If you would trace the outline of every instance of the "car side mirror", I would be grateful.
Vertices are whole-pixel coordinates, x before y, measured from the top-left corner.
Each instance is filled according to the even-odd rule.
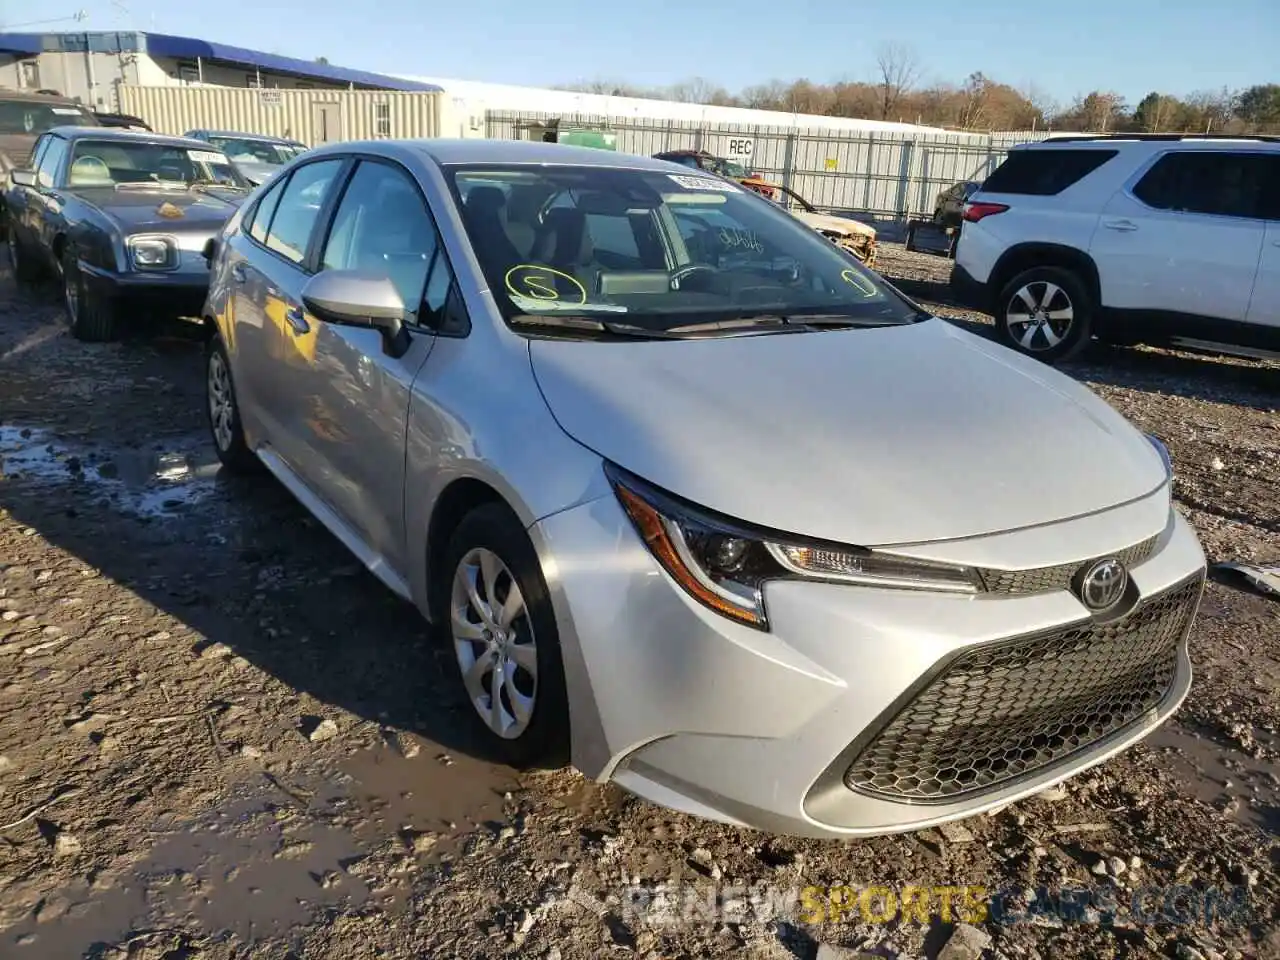
[[[35,187],[37,182],[36,178],[36,174],[34,170],[12,170],[10,174],[11,180],[14,185],[29,187]]]
[[[409,339],[405,326],[406,308],[393,282],[383,273],[364,270],[327,270],[313,276],[302,289],[303,306],[318,319],[331,324],[375,329],[381,332],[384,352],[395,357],[402,356],[408,347]]]

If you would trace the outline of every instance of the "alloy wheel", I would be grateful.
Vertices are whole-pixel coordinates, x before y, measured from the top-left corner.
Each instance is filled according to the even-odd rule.
[[[228,370],[220,352],[215,350],[209,355],[207,391],[211,426],[215,441],[220,451],[225,452],[229,450],[234,439],[233,426],[235,411],[235,402]]]
[[[455,652],[469,701],[492,732],[505,739],[515,739],[524,733],[532,719],[537,693],[537,648],[529,613],[520,587],[505,563],[492,551],[478,546],[465,554],[455,570],[451,589],[450,626]]]
[[[1058,285],[1048,281],[1032,281],[1019,288],[1010,300],[1005,312],[1005,322],[1011,338],[1025,350],[1031,352],[1043,352],[1057,347],[1069,335],[1074,319],[1074,306],[1068,294]]]

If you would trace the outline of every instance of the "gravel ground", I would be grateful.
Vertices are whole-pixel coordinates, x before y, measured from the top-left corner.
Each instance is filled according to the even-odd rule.
[[[1231,581],[1211,582],[1192,638],[1197,681],[1179,716],[1149,740],[1065,786],[999,812],[936,831],[846,844],[775,838],[676,816],[565,771],[520,777],[477,758],[442,660],[420,623],[270,480],[230,482],[217,474],[202,420],[202,358],[191,328],[165,327],[156,338],[106,346],[81,345],[64,334],[51,296],[18,295],[7,273],[0,286],[0,958],[203,958],[646,957],[1149,958],[1280,957],[1280,604]],[[1177,463],[1176,497],[1214,560],[1280,561],[1280,366],[1153,350],[1096,349],[1068,369],[1142,427],[1165,438]],[[879,268],[920,301],[978,331],[988,322],[945,303],[947,260],[884,245]],[[924,888],[929,908],[875,923],[909,887]],[[937,887],[959,887],[947,912]],[[988,918],[966,907],[989,902]]]

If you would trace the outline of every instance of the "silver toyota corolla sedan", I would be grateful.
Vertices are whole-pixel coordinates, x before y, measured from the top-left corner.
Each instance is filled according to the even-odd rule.
[[[219,455],[230,469],[264,466],[391,589],[417,606],[456,657],[457,681],[494,753],[515,766],[573,763],[584,774],[693,815],[785,833],[837,838],[910,830],[973,814],[1042,790],[1140,739],[1177,709],[1192,681],[1186,641],[1203,587],[1205,557],[1190,527],[1171,506],[1169,455],[1076,381],[923,312],[849,255],[769,202],[731,183],[656,160],[546,143],[438,140],[333,144],[296,159],[238,211],[210,251],[208,412]]]

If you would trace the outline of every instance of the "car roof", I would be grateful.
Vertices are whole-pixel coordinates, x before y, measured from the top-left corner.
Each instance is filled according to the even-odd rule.
[[[129,142],[141,142],[192,149],[210,150],[210,145],[202,141],[191,138],[161,134],[148,131],[137,131],[111,127],[65,126],[53,127],[49,132],[71,140],[90,138],[97,140],[107,140]]]
[[[0,100],[29,102],[54,106],[72,106],[81,108],[86,113],[91,112],[89,108],[70,97],[51,94],[46,94],[28,91],[0,88]]]
[[[534,141],[483,139],[468,139],[373,140],[335,143],[312,149],[307,156],[316,157],[332,153],[366,152],[376,154],[398,152],[401,148],[413,151],[442,165],[479,163],[572,165],[654,170],[668,173],[676,165],[663,160],[589,147],[581,147]]]
[[[1256,150],[1280,150],[1280,138],[1269,136],[1253,136],[1243,135],[1238,137],[1211,135],[1178,135],[1122,134],[1109,135],[1088,135],[1052,137],[1043,141],[1019,144],[1010,149],[1028,150],[1055,149],[1115,149],[1119,147],[1136,147],[1143,145],[1156,149],[1173,145],[1180,150],[1229,150],[1233,148]]]
[[[222,137],[252,140],[284,144],[292,144],[300,142],[292,139],[262,134],[239,131],[198,128],[188,132],[214,137]]]

